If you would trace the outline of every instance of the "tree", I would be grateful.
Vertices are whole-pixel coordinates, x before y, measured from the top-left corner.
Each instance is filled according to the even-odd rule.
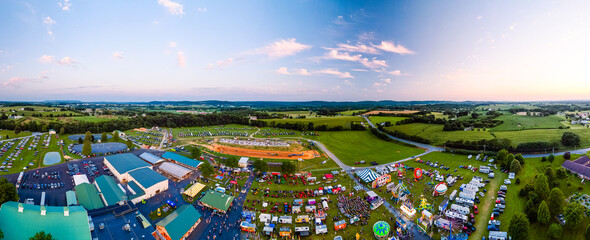
[[[548,229],[547,234],[550,239],[561,239],[563,231],[561,225],[559,224],[554,223],[550,225]]]
[[[102,133],[101,138],[101,142],[107,142],[108,141],[108,137],[106,133]]]
[[[547,177],[549,186],[552,187],[556,186],[555,185],[555,178],[556,180],[555,174],[552,167],[547,167],[545,171],[545,176]]]
[[[234,168],[238,166],[238,159],[234,157],[229,157],[225,162],[225,164],[226,166]]]
[[[554,161],[555,157],[553,154],[550,154],[547,160],[552,163]]]
[[[564,179],[568,176],[566,176],[566,172],[564,168],[558,168],[556,172],[556,176],[560,179]]]
[[[286,174],[291,174],[295,172],[296,170],[296,165],[290,162],[283,162],[281,166],[281,171]]]
[[[590,240],[590,224],[588,224],[586,228],[585,236],[585,240]]]
[[[127,147],[130,149],[132,149],[134,146],[133,142],[132,142],[129,138],[126,142]]]
[[[14,129],[14,133],[18,135],[21,131],[21,129],[19,125],[16,125]]]
[[[516,160],[518,160],[521,166],[525,164],[525,160],[522,154],[520,153],[518,153],[515,157]]]
[[[261,160],[256,160],[253,165],[255,170],[259,172],[266,172],[268,169],[268,164],[265,162]]]
[[[199,168],[202,174],[202,176],[206,176],[205,177],[209,176],[214,173],[214,169],[208,161],[204,161],[203,164],[200,165]]]
[[[114,142],[118,142],[120,139],[118,131],[117,133],[116,131],[113,135],[113,140]]]
[[[541,224],[546,225],[549,223],[550,223],[551,217],[551,215],[548,207],[545,201],[542,201],[539,207],[537,215],[537,219]]]
[[[515,158],[514,159],[514,155],[510,153],[510,154],[507,155],[505,159],[504,164],[507,166],[509,166]]]
[[[548,199],[548,206],[552,217],[554,217],[561,213],[565,204],[565,198],[563,192],[558,188],[553,188],[550,193]]]
[[[52,236],[52,235],[43,231],[39,232],[38,232],[32,237],[28,239],[30,240],[55,240]]]
[[[477,119],[479,115],[478,113],[474,112],[471,114],[471,118],[473,119]]]
[[[563,156],[564,159],[566,160],[570,160],[571,158],[571,153],[569,152],[565,152]]]
[[[529,199],[526,204],[525,209],[525,213],[527,216],[530,222],[534,222],[538,220],[537,219],[538,208],[535,208],[535,205],[532,199]]]
[[[534,185],[535,193],[542,199],[547,199],[545,198],[549,195],[550,189],[548,183],[547,177],[544,175],[539,175],[536,180]]]
[[[193,159],[197,159],[201,157],[201,151],[198,147],[194,146],[191,149],[191,156]]]
[[[504,162],[506,158],[509,153],[506,149],[501,149],[503,150],[498,151],[496,157],[496,162],[500,165]]]
[[[547,159],[544,155],[541,160],[543,162],[547,161]]]
[[[87,140],[84,140],[82,152],[82,156],[83,155],[87,156],[91,154],[92,150],[91,143],[89,139],[87,137]]]
[[[83,141],[82,137],[79,137],[78,139],[78,143],[81,144],[83,143]]]
[[[565,146],[571,147],[579,145],[581,140],[580,136],[578,134],[571,132],[564,132],[561,139],[561,143]]]
[[[18,199],[18,195],[15,187],[16,186],[11,183],[9,183],[7,179],[3,177],[4,178],[0,178],[0,205],[6,203],[4,202],[13,201],[17,201]]]
[[[525,214],[521,212],[519,212],[512,216],[510,223],[508,233],[509,236],[512,236],[512,239],[517,240],[523,240],[527,239],[528,235],[528,232],[530,224]]]
[[[85,136],[83,140],[85,141],[88,140],[93,141],[92,139],[92,135],[90,131],[86,131],[85,134]]]
[[[514,159],[511,164],[510,167],[511,171],[517,173],[519,172],[521,168],[521,165],[519,161],[520,160]]]
[[[576,202],[572,202],[567,205],[564,212],[564,218],[566,222],[566,227],[573,229],[576,227],[578,227],[581,223],[584,217],[584,210],[585,208],[580,204]]]
[[[64,127],[61,127],[59,133],[59,135],[63,135],[65,131]]]
[[[0,229],[0,240],[4,238],[4,235],[2,231]]]

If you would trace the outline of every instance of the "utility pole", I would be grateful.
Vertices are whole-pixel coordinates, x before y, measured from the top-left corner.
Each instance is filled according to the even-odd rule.
[[[484,153],[485,155],[485,150],[486,146],[484,143]]]

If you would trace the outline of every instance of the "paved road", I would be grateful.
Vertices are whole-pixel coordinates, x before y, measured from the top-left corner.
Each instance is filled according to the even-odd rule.
[[[385,133],[388,137],[397,141],[416,146],[422,148],[426,149],[428,153],[429,152],[440,151],[444,151],[444,149],[442,148],[426,144],[416,142],[392,136],[386,133]],[[378,128],[375,127],[371,121],[369,120],[367,116],[363,115],[363,116],[371,126],[372,127],[377,128],[376,129],[381,132]]]

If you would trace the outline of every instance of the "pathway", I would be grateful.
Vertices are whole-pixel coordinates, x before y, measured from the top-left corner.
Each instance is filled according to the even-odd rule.
[[[253,133],[249,136],[251,138],[260,131],[260,128],[257,128],[257,131]]]

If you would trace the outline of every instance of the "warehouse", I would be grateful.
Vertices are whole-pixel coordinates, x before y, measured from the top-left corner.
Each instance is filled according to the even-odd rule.
[[[164,158],[169,160],[174,163],[178,164],[184,167],[195,170],[202,162],[187,157],[182,155],[171,152],[166,152],[161,156]]]
[[[110,170],[117,179],[121,182],[126,182],[129,178],[128,172],[136,169],[143,168],[152,168],[152,166],[141,159],[135,155],[130,153],[124,153],[122,154],[118,154],[104,157],[104,163]]]
[[[138,156],[148,163],[152,165],[154,165],[164,161],[164,159],[153,154],[146,152],[145,152]]]
[[[133,203],[137,203],[145,199],[150,198],[159,193],[167,190],[169,186],[168,183],[168,179],[156,172],[149,168],[141,168],[128,172],[129,175],[128,185],[132,194],[131,199]]]
[[[97,189],[100,193],[99,195],[101,198],[105,206],[109,206],[117,204],[123,201],[127,200],[127,197],[120,186],[116,182],[116,180],[112,177],[107,175],[103,175],[95,178],[95,185]]]
[[[87,211],[81,206],[58,207],[33,205],[10,201],[3,204],[0,209],[0,224],[5,239],[29,239],[38,232],[43,231],[46,233],[51,234],[54,239],[75,239],[90,240],[91,236],[88,219]]]
[[[184,167],[180,165],[169,162],[164,162],[159,166],[158,170],[176,181],[179,181],[184,179],[188,177],[193,171],[193,170]]]
[[[186,239],[192,232],[201,221],[201,215],[193,206],[189,204],[185,204],[177,209],[169,215],[165,217],[156,224],[156,231],[153,232],[153,236],[158,240],[175,240]]]
[[[204,206],[218,211],[222,213],[226,213],[230,206],[234,198],[233,196],[227,194],[221,193],[211,190],[210,190],[206,192],[206,194],[200,199],[200,203]]]
[[[85,209],[90,210],[96,209],[104,207],[104,204],[100,197],[96,188],[94,185],[87,183],[81,183],[83,184],[76,185],[75,188],[75,193],[77,197],[78,201],[79,204],[85,208]]]

